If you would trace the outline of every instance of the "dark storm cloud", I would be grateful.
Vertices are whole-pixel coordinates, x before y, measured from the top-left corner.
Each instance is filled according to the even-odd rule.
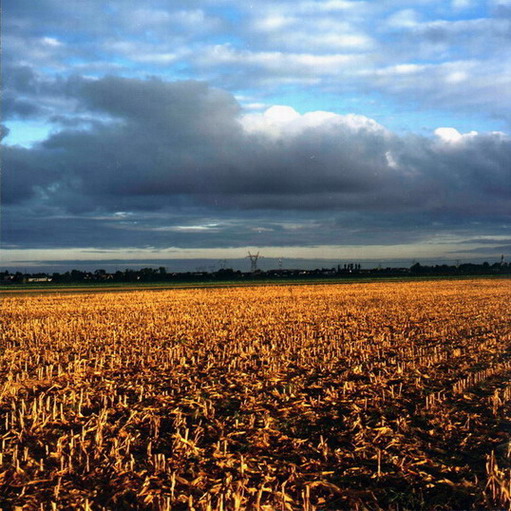
[[[450,209],[457,195],[465,199],[493,196],[496,201],[509,199],[511,140],[502,134],[466,135],[454,141],[433,140],[419,136],[398,137],[366,118],[337,116],[319,120],[305,116],[290,120],[286,126],[272,126],[273,119],[261,117],[253,122],[263,123],[254,130],[249,121],[241,119],[239,106],[230,94],[195,81],[169,83],[157,79],[143,80],[108,77],[100,80],[75,80],[67,87],[78,99],[80,111],[107,116],[111,121],[95,125],[93,129],[65,129],[49,137],[44,143],[29,150],[13,148],[6,153],[6,161],[13,172],[8,174],[8,185],[25,191],[20,194],[7,191],[8,199],[25,198],[29,191],[46,186],[45,193],[57,195],[53,199],[73,200],[73,193],[95,197],[93,202],[127,200],[132,196],[165,196],[189,195],[191,199],[209,202],[225,195],[225,204],[252,208],[276,206],[309,209],[367,207],[377,209],[394,203],[397,207],[423,205],[434,202],[436,207]]]
[[[73,114],[76,107],[75,90],[81,79],[76,77],[72,77],[65,79],[61,77],[50,77],[37,73],[31,66],[14,64],[8,62],[3,64],[2,103],[2,116],[5,121],[14,120],[39,120],[52,122],[51,118],[64,110]]]
[[[32,68],[26,65],[7,65],[7,69],[4,68],[3,86],[9,89],[15,90],[18,94],[35,93],[40,87],[42,82],[40,78],[38,78]]]
[[[2,104],[2,113],[4,119],[15,119],[32,118],[37,117],[43,114],[42,110],[39,106],[24,99],[16,99],[7,93],[3,95]]]
[[[3,70],[2,114],[4,120],[19,118],[32,118],[40,116],[43,112],[37,99],[37,79],[32,69],[27,66],[13,66],[4,64]]]
[[[52,186],[55,191],[62,185],[65,179],[65,174],[59,165],[58,159],[44,152],[24,148],[17,146],[7,146],[2,148],[2,186],[1,193],[2,203],[7,205],[21,202],[40,193],[44,194],[49,191]]]
[[[2,140],[8,135],[10,131],[6,126],[2,125],[0,125],[0,140]]]

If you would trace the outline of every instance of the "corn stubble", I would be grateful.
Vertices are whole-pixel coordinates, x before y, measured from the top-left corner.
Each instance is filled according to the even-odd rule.
[[[510,386],[511,366],[511,281],[464,281],[460,282],[376,283],[368,285],[243,288],[239,289],[150,291],[4,297],[0,335],[0,508],[31,510],[78,509],[230,510],[413,509],[511,509]]]

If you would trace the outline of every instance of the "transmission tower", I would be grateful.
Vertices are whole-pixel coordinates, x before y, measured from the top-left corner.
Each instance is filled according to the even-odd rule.
[[[254,255],[250,253],[250,250],[248,253],[248,258],[250,258],[251,266],[251,272],[254,273],[257,271],[257,261],[259,257],[259,251],[258,253]]]

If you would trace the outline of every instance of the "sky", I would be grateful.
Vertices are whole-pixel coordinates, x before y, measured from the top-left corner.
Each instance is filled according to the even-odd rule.
[[[271,259],[347,262],[396,261],[499,261],[502,254],[511,260],[511,0],[384,0],[261,0],[257,2],[225,0],[114,0],[4,0],[2,26],[2,85],[1,266],[6,269],[88,265],[93,269],[110,262],[146,265],[176,260],[243,260],[249,249]]]

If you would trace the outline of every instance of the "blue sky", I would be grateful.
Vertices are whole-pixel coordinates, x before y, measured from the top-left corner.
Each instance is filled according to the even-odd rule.
[[[511,247],[511,0],[389,1],[312,0],[247,2],[196,0],[187,2],[149,1],[5,0],[3,7],[3,113],[2,262],[9,267],[51,260],[93,260],[91,252],[116,260],[128,249],[132,259],[175,257],[239,257],[250,247],[286,257],[379,259],[426,258],[495,258]]]

